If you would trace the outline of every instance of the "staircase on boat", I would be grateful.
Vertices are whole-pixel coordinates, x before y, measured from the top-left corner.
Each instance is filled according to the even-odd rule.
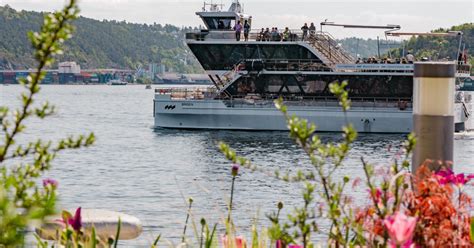
[[[317,32],[317,33],[309,35],[307,42],[320,53],[320,59],[327,65],[332,68],[334,68],[336,64],[351,64],[355,62],[355,59],[339,45],[336,41],[330,34],[323,32]]]

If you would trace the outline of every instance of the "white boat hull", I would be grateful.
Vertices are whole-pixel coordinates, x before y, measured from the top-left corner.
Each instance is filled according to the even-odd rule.
[[[259,105],[246,104],[227,106],[223,100],[191,100],[187,99],[179,100],[173,99],[168,95],[156,94],[154,102],[154,116],[156,128],[196,129],[241,130],[270,130],[287,131],[287,125],[282,113],[271,104]],[[353,107],[345,115],[339,106],[307,106],[288,106],[289,113],[308,120],[316,124],[318,132],[340,132],[343,125],[348,122],[352,124],[358,132],[371,133],[409,133],[412,129],[412,109],[401,110],[393,107]],[[467,119],[461,104],[456,103],[455,114],[455,123],[464,123],[464,128],[468,130],[474,129],[473,117]],[[471,103],[467,105],[469,112],[474,111],[474,107]]]
[[[227,107],[222,100],[173,100],[159,97],[155,99],[155,127],[168,128],[197,129],[249,130],[287,130],[287,125],[285,120],[283,114],[272,105],[258,106],[249,106]],[[350,123],[360,132],[375,133],[406,133],[411,131],[412,121],[412,115],[410,110],[399,110],[395,108],[353,108],[347,112],[347,118],[338,106],[327,107],[301,106],[289,107],[289,113],[309,120],[317,125],[317,130],[321,132],[337,132],[341,131],[342,126],[346,124],[346,120]]]

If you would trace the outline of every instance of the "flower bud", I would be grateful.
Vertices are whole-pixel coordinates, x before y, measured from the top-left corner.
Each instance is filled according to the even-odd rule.
[[[49,185],[50,185],[54,188],[57,188],[58,184],[58,182],[57,181],[53,179],[47,178],[48,179],[43,179],[43,186],[46,187]]]
[[[236,177],[238,174],[239,169],[239,165],[238,164],[234,164],[232,167],[232,172],[231,172],[233,177]]]

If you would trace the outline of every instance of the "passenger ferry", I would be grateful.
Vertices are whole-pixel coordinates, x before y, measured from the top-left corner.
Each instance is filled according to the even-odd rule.
[[[156,89],[154,101],[154,113],[155,127],[160,128],[248,130],[287,130],[287,125],[283,116],[274,106],[274,100],[282,96],[290,113],[315,123],[318,131],[340,131],[347,119],[359,132],[376,133],[406,133],[412,130],[413,64],[369,64],[359,63],[339,45],[329,33],[320,31],[311,32],[303,39],[301,31],[293,32],[289,39],[282,42],[281,38],[270,39],[257,32],[251,32],[247,41],[241,40],[237,42],[234,27],[236,21],[252,23],[252,17],[243,13],[239,0],[235,0],[226,12],[220,4],[205,5],[202,11],[196,13],[203,21],[207,29],[186,34],[186,43],[204,68],[214,86],[203,89]],[[463,92],[463,97],[457,97],[455,119],[457,131],[465,130],[474,108],[471,92]],[[334,81],[348,80],[348,88],[352,106],[346,117],[336,99],[329,91],[329,84]],[[460,85],[463,78],[469,78],[470,65],[459,65],[457,76]]]

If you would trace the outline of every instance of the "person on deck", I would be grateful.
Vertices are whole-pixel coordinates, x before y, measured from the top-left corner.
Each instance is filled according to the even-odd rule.
[[[283,33],[283,41],[288,41],[290,37],[291,33],[288,27],[286,27]]]
[[[270,41],[271,33],[268,27],[267,27],[264,33],[264,41]]]
[[[315,35],[316,33],[316,28],[314,24],[315,23],[311,23],[309,28],[309,32],[310,36]]]
[[[271,33],[271,40],[273,41],[277,41],[278,39],[278,32],[275,27],[273,27]]]
[[[218,29],[221,30],[225,29],[225,26],[223,21],[221,20],[219,20],[218,25]]]
[[[409,64],[413,64],[415,59],[415,58],[409,51],[406,56],[406,59]]]
[[[264,41],[265,39],[265,30],[266,29],[262,28],[258,35],[257,40],[258,41]]]
[[[244,30],[244,40],[247,41],[248,41],[248,38],[251,27],[249,23],[248,24],[248,20],[245,20],[243,28]]]
[[[307,26],[307,22],[306,24],[305,22],[303,27],[301,27],[301,29],[303,32],[303,34],[302,41],[306,40],[308,33],[309,27]]]
[[[235,33],[236,41],[240,41],[241,32],[242,30],[242,26],[240,21],[238,21],[236,25],[235,25],[233,29],[235,30]]]

